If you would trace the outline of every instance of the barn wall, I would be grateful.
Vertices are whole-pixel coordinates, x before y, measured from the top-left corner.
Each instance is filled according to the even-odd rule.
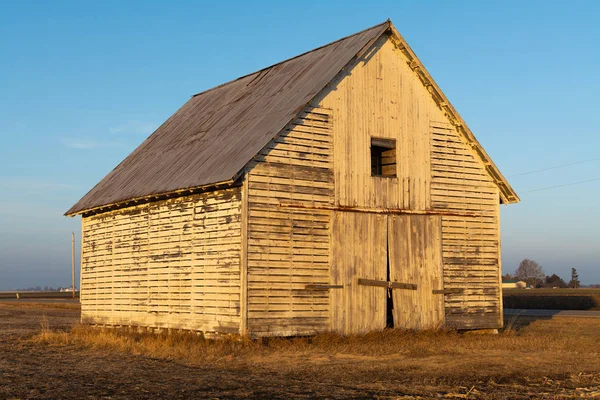
[[[335,200],[337,206],[378,209],[425,210],[463,214],[455,216],[442,216],[442,228],[444,289],[462,289],[462,293],[444,294],[447,323],[463,328],[479,328],[498,327],[502,320],[502,310],[499,277],[500,273],[499,234],[499,192],[474,150],[457,131],[410,66],[407,58],[390,39],[381,38],[338,77],[311,104],[332,109],[334,146]],[[370,163],[370,137],[396,139],[397,178],[371,176]]]
[[[431,101],[431,96],[410,68],[400,51],[385,36],[375,43],[373,48],[356,61],[331,84],[330,88],[315,100],[320,106],[332,109],[334,134],[335,202],[341,206],[422,210],[430,208],[430,175],[429,128],[431,109],[438,107]],[[396,139],[397,178],[371,176],[370,137]]]
[[[247,272],[248,292],[248,332],[256,336],[308,334],[329,329],[329,298],[327,290],[312,290],[305,287],[311,284],[327,285],[329,281],[329,230],[331,211],[319,207],[333,204],[333,182],[331,120],[330,109],[316,108],[304,113],[279,134],[255,159],[250,165],[247,177],[248,197]]]
[[[81,289],[82,321],[87,323],[142,326],[197,330],[207,332],[238,333],[240,325],[241,189],[234,188],[155,202],[83,218],[83,255]]]
[[[442,216],[443,263],[444,267],[444,286],[448,289],[461,289],[460,293],[445,295],[446,317],[448,324],[461,327],[496,328],[502,326],[502,309],[500,281],[499,216],[499,189],[487,173],[483,164],[474,156],[472,148],[453,126],[444,121],[438,122],[432,121],[431,128],[432,208],[439,210],[461,213],[469,213],[475,216]]]

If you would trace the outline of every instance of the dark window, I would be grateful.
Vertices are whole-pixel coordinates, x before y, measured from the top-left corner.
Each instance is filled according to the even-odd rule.
[[[396,177],[396,141],[392,139],[383,139],[371,138],[371,172],[372,176]]]

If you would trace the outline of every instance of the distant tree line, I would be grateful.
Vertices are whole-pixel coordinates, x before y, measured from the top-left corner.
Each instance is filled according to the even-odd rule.
[[[23,292],[31,291],[40,292],[55,292],[59,291],[63,288],[61,287],[56,288],[49,286],[43,286],[45,287],[38,286],[34,286],[36,287],[31,287],[26,289],[22,288],[16,290],[16,291]]]
[[[503,280],[515,280],[524,281],[528,287],[541,288],[551,288],[555,287],[562,288],[577,288],[581,287],[576,268],[571,268],[571,280],[567,283],[560,277],[556,273],[548,276],[544,273],[542,266],[537,263],[536,261],[528,259],[524,259],[519,265],[514,274],[507,274],[503,275]],[[600,287],[600,285],[591,285],[592,288],[596,286]]]

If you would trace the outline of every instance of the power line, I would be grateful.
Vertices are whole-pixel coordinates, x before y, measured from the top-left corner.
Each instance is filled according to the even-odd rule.
[[[600,160],[600,157],[596,158],[565,164],[550,167],[536,170],[529,171],[521,173],[510,175],[507,177],[513,177],[526,175],[541,172],[565,167],[570,166],[582,164],[594,161]]]
[[[540,188],[528,191],[525,193],[528,193],[546,190],[563,187],[567,186],[571,186],[595,181],[600,181],[600,178],[595,178],[593,179],[592,179],[581,181],[570,183],[558,185],[547,187]]]

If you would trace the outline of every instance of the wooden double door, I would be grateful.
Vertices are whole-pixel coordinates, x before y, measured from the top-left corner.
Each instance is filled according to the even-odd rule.
[[[331,284],[338,288],[330,290],[331,329],[344,334],[359,333],[393,327],[412,329],[434,329],[444,325],[444,309],[442,267],[441,217],[432,215],[392,215],[358,212],[335,212],[332,235]]]

